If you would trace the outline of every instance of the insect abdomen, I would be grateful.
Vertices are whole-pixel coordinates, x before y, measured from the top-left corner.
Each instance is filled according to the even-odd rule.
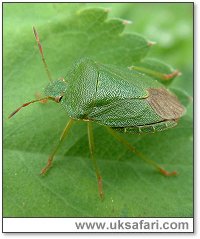
[[[111,128],[119,132],[124,133],[136,134],[145,133],[152,133],[166,130],[167,129],[174,127],[177,125],[177,122],[173,120],[169,121],[167,121],[159,122],[154,124],[141,126],[127,127],[113,127]]]

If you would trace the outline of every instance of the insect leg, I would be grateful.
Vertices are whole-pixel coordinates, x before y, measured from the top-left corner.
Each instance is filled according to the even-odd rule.
[[[43,174],[44,175],[48,170],[51,166],[52,164],[52,162],[56,153],[60,147],[64,139],[69,131],[69,130],[71,127],[74,121],[73,119],[70,119],[67,124],[62,133],[58,144],[51,154],[48,159],[47,165],[42,169],[41,174]]]
[[[153,77],[160,79],[162,81],[168,81],[176,77],[176,76],[180,76],[181,74],[181,72],[177,70],[175,70],[171,73],[166,74],[156,71],[142,67],[138,66],[132,66],[128,68],[131,70],[135,69],[134,70],[148,74]]]
[[[103,194],[102,178],[100,174],[99,168],[98,168],[96,160],[94,156],[94,141],[92,127],[92,123],[90,122],[87,123],[88,129],[88,136],[89,146],[91,157],[91,161],[92,159],[93,165],[95,170],[98,183],[98,188],[99,194],[101,199],[103,199],[104,193]]]
[[[113,130],[111,128],[107,127],[106,127],[109,133],[113,136],[114,136],[114,138],[124,145],[131,151],[134,153],[140,158],[147,163],[153,166],[158,169],[159,172],[166,176],[170,176],[177,175],[177,173],[176,171],[170,172],[167,171],[161,167],[154,161],[148,158],[143,154],[140,152],[127,141]]]

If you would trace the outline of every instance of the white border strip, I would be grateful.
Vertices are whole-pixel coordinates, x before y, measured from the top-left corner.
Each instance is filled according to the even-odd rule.
[[[186,232],[193,232],[193,218],[3,218],[3,232]]]

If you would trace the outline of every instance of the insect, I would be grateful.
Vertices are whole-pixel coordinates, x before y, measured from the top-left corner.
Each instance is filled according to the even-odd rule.
[[[47,164],[42,170],[40,174],[45,174],[52,165],[52,162],[56,153],[70,129],[75,120],[81,120],[86,121],[87,125],[89,145],[90,152],[97,179],[100,198],[104,197],[101,174],[94,156],[94,143],[92,127],[92,122],[95,122],[106,127],[109,133],[111,133],[114,137],[142,159],[148,163],[154,166],[163,174],[167,176],[176,175],[176,171],[169,172],[162,168],[155,162],[148,158],[138,151],[117,132],[126,133],[148,133],[166,130],[177,125],[178,120],[184,113],[185,109],[179,101],[177,97],[156,80],[133,69],[123,68],[117,66],[102,64],[92,59],[86,58],[79,59],[68,72],[67,79],[63,78],[57,80],[53,80],[48,68],[38,34],[33,26],[33,31],[37,42],[44,66],[50,82],[45,89],[45,97],[33,100],[22,105],[9,115],[9,119],[24,107],[36,102],[41,102],[50,100],[62,105],[67,114],[69,115],[70,119],[62,133],[58,144],[49,156]]]

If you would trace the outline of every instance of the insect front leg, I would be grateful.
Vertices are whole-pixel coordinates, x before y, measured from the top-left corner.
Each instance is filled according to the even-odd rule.
[[[164,169],[160,166],[154,161],[150,159],[145,155],[140,152],[127,141],[113,130],[111,128],[107,127],[106,127],[109,133],[113,136],[114,136],[114,138],[124,145],[131,151],[134,153],[140,158],[147,163],[155,167],[159,172],[165,176],[172,176],[177,175],[177,173],[176,171],[168,172],[168,171]]]
[[[70,119],[68,122],[61,135],[60,140],[58,144],[49,157],[47,163],[47,165],[42,169],[41,174],[44,175],[48,170],[51,167],[52,163],[52,162],[56,153],[61,145],[64,139],[69,131],[69,130],[71,127],[74,121],[73,119]]]
[[[102,180],[102,176],[101,175],[98,167],[97,164],[96,160],[94,156],[94,140],[93,136],[92,123],[90,122],[87,123],[88,129],[88,135],[89,147],[91,156],[91,160],[92,160],[96,175],[98,183],[98,189],[100,198],[103,199],[104,195],[103,190]]]

